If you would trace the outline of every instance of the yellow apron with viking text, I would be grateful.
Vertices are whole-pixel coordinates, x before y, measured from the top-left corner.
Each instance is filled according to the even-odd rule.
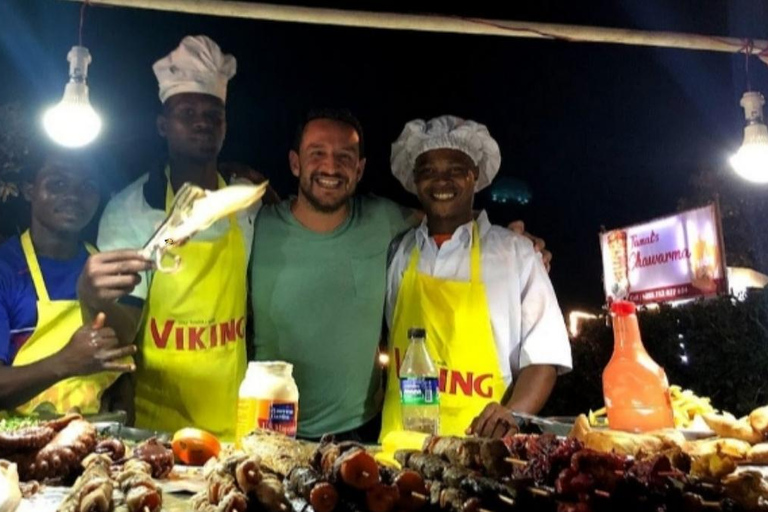
[[[456,281],[437,278],[418,272],[420,253],[417,246],[413,249],[398,292],[389,344],[390,362],[383,413],[381,439],[391,430],[403,430],[400,401],[399,368],[409,344],[407,332],[410,327],[423,327],[426,331],[426,346],[433,361],[439,370],[440,390],[440,434],[463,436],[473,420],[489,402],[501,400],[506,389],[493,335],[485,289],[481,276],[480,242],[477,224],[473,223],[470,265],[470,281]]]
[[[152,279],[143,321],[142,335],[138,342],[139,354],[136,376],[136,423],[138,427],[171,432],[186,427],[202,428],[226,440],[234,438],[238,390],[245,373],[246,355],[245,341],[246,313],[246,256],[243,236],[234,215],[230,215],[227,233],[214,240],[191,240],[173,251],[182,258],[180,271],[170,274],[155,272]],[[171,206],[174,196],[169,179],[166,196],[166,211]],[[226,186],[219,176],[219,188]]]
[[[68,343],[72,336],[83,324],[83,319],[79,301],[75,300],[50,300],[31,239],[30,232],[26,231],[21,237],[21,244],[38,299],[37,304],[38,320],[33,334],[21,347],[13,361],[13,366],[21,366],[30,364],[50,356],[59,351]],[[97,374],[70,378],[60,381],[17,409],[21,414],[30,414],[39,405],[46,402],[52,403],[58,413],[63,413],[76,407],[84,414],[94,414],[99,412],[102,393],[120,376],[119,372],[102,372]],[[95,248],[86,244],[87,251],[92,254],[96,252]]]

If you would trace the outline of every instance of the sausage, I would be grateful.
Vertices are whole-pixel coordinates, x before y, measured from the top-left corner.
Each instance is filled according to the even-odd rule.
[[[378,483],[366,491],[366,505],[369,512],[390,512],[400,502],[400,494],[397,485],[390,485]]]
[[[378,465],[372,456],[362,449],[358,448],[353,448],[338,457],[334,463],[333,468],[331,481],[340,481],[352,488],[362,490],[368,490],[376,484],[380,482]]]
[[[408,512],[412,512],[421,509],[426,503],[426,498],[427,492],[424,480],[421,475],[412,470],[406,469],[396,475],[394,479],[394,485],[398,488],[399,494],[398,508]]]

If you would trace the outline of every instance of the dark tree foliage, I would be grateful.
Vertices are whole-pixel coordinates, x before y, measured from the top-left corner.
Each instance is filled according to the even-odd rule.
[[[26,219],[26,205],[21,192],[21,170],[29,150],[31,131],[28,121],[28,117],[19,103],[0,104],[0,242],[6,237],[20,232],[19,219]]]

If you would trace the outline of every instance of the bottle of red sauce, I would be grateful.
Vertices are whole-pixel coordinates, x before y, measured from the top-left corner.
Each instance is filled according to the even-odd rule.
[[[665,428],[674,428],[674,423],[668,382],[665,372],[647,353],[641,339],[635,305],[628,301],[616,301],[611,304],[611,310],[615,342],[613,355],[603,373],[603,389],[609,426],[612,429],[641,432]]]

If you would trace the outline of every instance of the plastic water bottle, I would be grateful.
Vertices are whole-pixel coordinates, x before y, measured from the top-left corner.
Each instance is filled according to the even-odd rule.
[[[405,354],[400,371],[401,411],[404,429],[408,430],[437,435],[439,430],[439,381],[437,369],[429,355],[425,342],[426,333],[423,328],[410,328],[408,332],[409,346]]]

